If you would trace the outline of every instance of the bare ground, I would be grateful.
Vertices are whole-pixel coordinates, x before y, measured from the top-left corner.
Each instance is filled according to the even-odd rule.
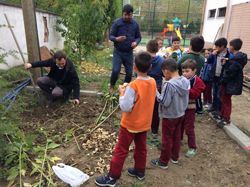
[[[187,158],[184,156],[188,148],[186,139],[181,147],[179,163],[175,164],[170,162],[167,170],[156,168],[150,164],[150,159],[160,157],[160,151],[156,147],[148,146],[146,173],[146,179],[141,183],[130,177],[126,173],[127,169],[133,166],[133,150],[130,151],[124,165],[121,178],[117,183],[117,186],[125,187],[132,186],[149,186],[160,187],[167,186],[172,187],[195,186],[203,186],[207,187],[214,186],[232,187],[234,186],[241,187],[250,186],[250,156],[232,140],[227,135],[224,131],[216,126],[214,121],[206,114],[196,116],[195,126],[196,140],[198,148],[198,152],[196,156],[192,158]],[[37,107],[32,107],[30,112],[23,114],[22,120],[30,123],[29,126],[25,126],[21,129],[27,134],[36,134],[41,127],[46,130],[51,132],[50,139],[59,134],[62,136],[71,128],[75,128],[75,135],[81,148],[80,152],[75,142],[71,136],[71,141],[67,143],[63,143],[61,147],[54,149],[54,153],[63,160],[59,161],[68,165],[76,164],[73,166],[91,175],[90,180],[81,186],[91,187],[95,186],[94,179],[107,173],[109,164],[119,133],[119,127],[115,126],[112,118],[116,118],[119,123],[123,112],[119,110],[113,114],[111,119],[108,119],[101,127],[92,134],[88,135],[90,129],[95,127],[94,123],[103,108],[104,103],[94,98],[81,98],[81,103],[77,108],[70,105],[62,105],[59,107],[58,103],[44,109]],[[87,149],[86,145],[88,141],[95,142],[95,133],[104,136],[113,134],[112,136],[104,138],[102,145],[98,144],[98,150],[94,154],[95,147]],[[35,183],[40,178],[35,175],[30,178],[28,174],[32,169],[27,167],[27,175],[22,179],[28,183]],[[44,144],[45,138],[41,133],[35,141],[35,144]],[[1,181],[0,186],[7,186],[5,181]],[[60,180],[54,175],[53,180],[59,182]],[[68,184],[62,183],[58,186],[66,187]],[[161,134],[157,137],[161,141]],[[236,111],[241,110],[234,110],[234,116]],[[16,184],[19,184],[17,179]]]

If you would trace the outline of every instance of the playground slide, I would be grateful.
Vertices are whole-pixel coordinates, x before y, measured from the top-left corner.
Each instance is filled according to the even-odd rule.
[[[182,40],[183,39],[180,32],[180,29],[175,29],[175,31],[178,37]]]

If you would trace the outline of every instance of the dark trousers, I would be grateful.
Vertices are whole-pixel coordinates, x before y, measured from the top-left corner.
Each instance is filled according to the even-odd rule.
[[[211,83],[209,84],[204,85],[206,86],[204,91],[203,94],[203,101],[211,104],[212,102],[212,84]]]
[[[160,121],[158,109],[159,108],[159,104],[156,98],[155,101],[154,107],[152,120],[151,127],[151,131],[156,133],[157,131],[158,133],[159,125],[159,121]],[[157,88],[160,93],[161,93],[161,88],[159,87]]]
[[[187,109],[185,112],[184,119],[182,123],[181,130],[181,140],[183,140],[184,131],[185,129],[185,134],[187,135],[188,139],[188,147],[193,149],[197,149],[195,138],[195,134],[194,130],[195,128],[194,124],[195,118],[195,110]]]
[[[131,52],[125,52],[119,51],[115,49],[114,48],[113,55],[113,59],[112,64],[113,62],[112,71],[110,82],[110,85],[115,85],[116,82],[121,69],[121,67],[122,63],[125,67],[126,74],[124,82],[128,82],[127,83],[131,82],[133,69],[133,62],[134,58],[132,50]]]
[[[221,89],[222,97],[221,95],[222,106],[221,113],[221,117],[227,119],[225,120],[230,121],[230,119],[232,108],[232,104],[231,99],[232,95],[226,94],[224,94],[225,90],[225,86],[221,85]]]
[[[170,119],[162,118],[162,149],[160,157],[160,162],[166,165],[168,165],[168,163],[171,156],[174,160],[178,160],[179,158],[180,147],[181,135],[181,125],[184,118],[184,116],[174,119]]]
[[[53,78],[47,77],[39,77],[36,82],[37,82],[37,84],[41,89],[46,96],[48,100],[53,100],[63,97],[63,91],[60,87],[56,86],[56,82]]]
[[[135,163],[134,166],[134,170],[139,173],[144,173],[146,165],[147,149],[146,145],[147,131],[146,131],[139,133],[132,133],[130,132],[125,128],[121,126],[120,134],[119,136],[119,140],[117,144],[114,152],[114,156],[111,161],[110,166],[110,170],[108,174],[108,176],[113,178],[117,180],[118,179],[120,178],[124,162],[129,151],[129,147],[131,144],[133,140],[135,144],[134,155],[134,159]]]
[[[212,83],[213,95],[213,100],[212,105],[217,107],[221,109],[222,104],[221,101],[221,88],[219,84],[220,78],[221,77],[214,77],[214,79]]]

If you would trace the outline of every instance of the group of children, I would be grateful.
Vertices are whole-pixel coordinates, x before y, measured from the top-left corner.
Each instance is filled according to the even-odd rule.
[[[99,186],[106,186],[115,187],[116,181],[120,178],[123,165],[129,150],[130,145],[133,140],[135,144],[134,155],[134,167],[127,170],[127,175],[143,180],[145,177],[145,172],[147,152],[146,144],[147,130],[151,129],[152,135],[156,136],[159,131],[159,118],[162,118],[162,150],[159,158],[151,159],[151,164],[162,169],[167,169],[169,160],[174,164],[178,163],[181,142],[183,139],[184,129],[188,139],[188,150],[185,156],[189,158],[194,156],[197,152],[194,129],[195,113],[201,113],[202,109],[201,94],[204,90],[211,94],[211,83],[213,86],[213,92],[218,92],[219,87],[221,87],[221,99],[222,103],[221,116],[215,115],[214,117],[225,122],[229,121],[231,110],[231,96],[237,94],[241,94],[243,79],[243,75],[242,70],[247,61],[246,54],[239,52],[243,42],[239,39],[232,40],[228,51],[225,44],[215,43],[215,50],[208,56],[205,64],[205,58],[198,53],[204,48],[204,40],[202,36],[192,38],[190,42],[189,50],[184,56],[182,48],[173,47],[168,53],[161,56],[157,54],[162,45],[159,39],[149,41],[146,46],[146,51],[142,51],[137,54],[134,61],[134,70],[138,78],[124,87],[120,85],[119,90],[120,94],[119,103],[123,113],[119,138],[110,165],[110,170],[108,174],[100,178],[96,178],[95,183]],[[173,37],[171,42],[181,42]],[[223,63],[219,73],[219,62]],[[212,102],[208,98],[208,93],[206,103]],[[162,86],[162,78],[165,77],[165,81]],[[209,77],[208,81],[202,77]],[[202,69],[201,80],[199,76]],[[204,53],[212,50],[208,49]]]

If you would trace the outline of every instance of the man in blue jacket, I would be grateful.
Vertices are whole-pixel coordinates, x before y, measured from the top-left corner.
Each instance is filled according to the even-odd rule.
[[[133,19],[132,20],[133,12],[133,8],[134,7],[129,4],[128,4],[123,7],[123,17],[120,18],[114,21],[113,24],[109,37],[110,40],[114,42],[113,61],[112,73],[111,75],[109,92],[113,94],[114,88],[114,87],[118,78],[119,73],[121,69],[121,65],[122,63],[125,67],[126,74],[124,82],[130,83],[129,82],[131,81],[133,68],[133,59],[134,61],[133,51],[140,42],[141,41],[141,37],[140,30],[138,22]]]
[[[226,58],[230,58],[233,56],[229,51],[227,47],[227,45],[228,43],[226,38],[219,38],[219,39],[215,41],[215,49],[212,54],[211,53],[207,59],[207,63],[210,64],[212,64],[212,69],[210,72],[210,76],[212,79],[213,99],[212,106],[208,109],[207,110],[208,112],[212,112],[213,115],[217,115],[220,113],[222,105],[221,100],[221,91],[220,82],[222,75],[223,69],[222,65],[222,61]]]

